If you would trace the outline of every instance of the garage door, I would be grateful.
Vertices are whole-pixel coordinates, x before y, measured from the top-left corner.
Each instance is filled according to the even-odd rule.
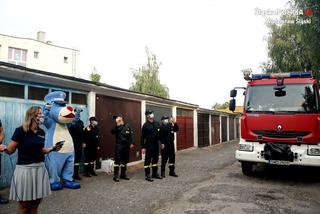
[[[227,117],[223,116],[221,117],[222,127],[222,142],[226,142],[228,140],[227,137],[227,133],[228,135],[227,130],[228,129],[227,122]]]
[[[198,147],[202,147],[209,146],[210,142],[209,141],[209,116],[208,114],[198,113]]]
[[[211,118],[211,130],[212,144],[216,144],[220,143],[220,117],[216,115],[212,115]]]
[[[192,147],[194,146],[194,136],[193,115],[193,111],[191,110],[189,110],[177,108],[177,122],[179,126],[179,130],[177,133],[177,149],[180,150]]]
[[[130,152],[130,161],[141,160],[140,147],[141,123],[141,102],[117,98],[100,95],[96,95],[96,115],[99,122],[100,133],[101,139],[101,144],[99,154],[99,160],[103,159],[114,158],[115,144],[115,136],[110,133],[111,129],[115,126],[115,122],[112,118],[112,116],[118,114],[123,114],[125,122],[129,123],[134,132],[134,137],[136,144],[135,148]],[[96,165],[99,167],[99,164]]]

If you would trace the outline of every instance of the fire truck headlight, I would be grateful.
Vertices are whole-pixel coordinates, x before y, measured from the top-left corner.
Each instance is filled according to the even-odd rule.
[[[308,146],[308,155],[311,156],[320,156],[320,148],[318,145],[317,147],[313,146]]]
[[[240,144],[239,145],[239,150],[242,151],[247,151],[252,152],[253,150],[253,144],[251,143],[246,143],[248,142]]]

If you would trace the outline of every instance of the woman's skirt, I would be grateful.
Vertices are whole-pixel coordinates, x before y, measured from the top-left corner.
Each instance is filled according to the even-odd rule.
[[[48,173],[44,163],[34,163],[26,165],[16,165],[13,177],[12,177],[9,200],[26,201],[40,199],[50,195],[51,193],[50,187],[50,183]]]

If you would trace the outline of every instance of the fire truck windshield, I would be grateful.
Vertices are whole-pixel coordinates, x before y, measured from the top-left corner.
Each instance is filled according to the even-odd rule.
[[[284,89],[281,91],[285,91],[282,93],[275,93],[278,91],[274,89],[274,85],[256,85],[247,87],[245,102],[245,112],[250,113],[256,113],[256,112],[273,114],[280,113],[312,113],[319,112],[319,94],[316,89],[312,84],[286,84]],[[278,95],[281,94],[281,96]]]

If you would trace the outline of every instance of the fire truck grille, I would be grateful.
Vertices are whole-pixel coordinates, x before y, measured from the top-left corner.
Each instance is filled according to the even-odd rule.
[[[252,130],[252,132],[259,136],[265,137],[276,138],[292,138],[303,137],[309,134],[310,134],[310,132],[306,132],[288,131],[284,131],[280,132],[274,131],[254,130]]]

